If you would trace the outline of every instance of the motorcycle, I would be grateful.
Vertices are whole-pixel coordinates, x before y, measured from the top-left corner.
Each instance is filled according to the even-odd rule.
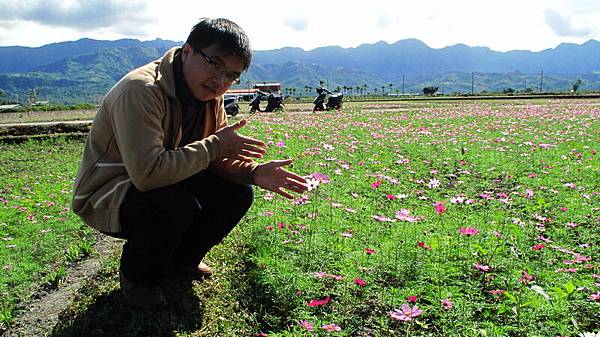
[[[317,88],[318,95],[313,102],[314,105],[313,112],[320,111],[340,110],[342,107],[343,97],[343,93],[333,93],[328,90],[324,88]],[[327,99],[327,102],[324,101]]]
[[[283,98],[281,95],[273,94],[274,93],[267,94],[263,92],[259,91],[253,100],[249,103],[250,109],[250,113],[255,113],[256,111],[263,112],[272,112],[274,111],[284,109]],[[267,106],[263,109],[260,108],[261,101],[266,97],[267,102]]]

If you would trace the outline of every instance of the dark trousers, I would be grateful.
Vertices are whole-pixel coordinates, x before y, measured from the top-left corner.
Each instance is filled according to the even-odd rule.
[[[203,171],[179,183],[145,192],[141,192],[133,186],[129,189],[120,209],[120,219],[122,226],[121,237],[126,239],[121,258],[121,271],[127,279],[140,284],[154,284],[164,277],[171,267],[177,265],[195,267],[212,247],[218,243],[230,232],[246,213],[253,201],[253,191],[251,185],[242,185],[229,182],[208,171]]]

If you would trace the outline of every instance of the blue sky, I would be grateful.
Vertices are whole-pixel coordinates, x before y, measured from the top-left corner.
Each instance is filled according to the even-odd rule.
[[[600,40],[600,0],[540,0],[468,1],[464,0],[444,1],[391,1],[375,0],[323,1],[319,0],[289,1],[262,0],[258,1],[192,1],[90,0],[86,1],[66,0],[0,0],[0,46],[20,45],[33,47],[56,42],[74,40],[85,37],[109,40],[128,38],[147,40],[158,38],[180,41],[185,39],[190,29],[200,17],[226,17],[240,24],[248,34],[256,51],[286,47],[300,47],[307,50],[322,46],[337,45],[344,47],[355,47],[364,43],[374,43],[382,40],[391,43],[408,38],[417,38],[435,49],[460,43],[472,46],[485,46],[497,51],[520,50],[537,51],[555,47],[562,42],[582,43],[590,39]]]

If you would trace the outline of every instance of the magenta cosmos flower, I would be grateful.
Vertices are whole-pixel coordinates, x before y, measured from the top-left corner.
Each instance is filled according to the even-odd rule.
[[[327,324],[322,326],[321,328],[329,332],[337,331],[341,331],[341,327],[333,323],[329,324]]]
[[[461,227],[459,230],[460,233],[464,235],[471,236],[478,234],[479,232],[478,230],[469,226],[470,227]]]
[[[308,304],[308,306],[312,307],[316,307],[324,305],[330,302],[331,301],[331,297],[327,297],[323,299],[315,299],[311,300]]]
[[[412,308],[407,304],[403,304],[401,310],[397,309],[394,310],[389,312],[390,317],[393,319],[403,321],[410,321],[414,318],[418,317],[422,314],[422,310],[415,306]]]

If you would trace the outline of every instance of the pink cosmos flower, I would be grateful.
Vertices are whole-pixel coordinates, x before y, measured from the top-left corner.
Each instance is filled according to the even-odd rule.
[[[528,274],[528,272],[527,271],[523,271],[522,275],[519,279],[519,283],[520,282],[524,284],[527,284],[534,280],[535,278],[535,276]]]
[[[450,199],[450,202],[454,204],[461,204],[465,203],[465,198],[463,197],[465,196],[459,195],[454,198]]]
[[[394,195],[392,194],[387,194],[386,197],[388,200],[394,200],[398,198]]]
[[[590,295],[590,300],[596,301],[600,301],[600,292],[596,292],[598,293],[594,293]]]
[[[277,147],[284,148],[286,147],[285,142],[283,140],[279,140],[276,145]]]
[[[413,295],[407,297],[407,301],[410,303],[416,303],[417,299],[417,296]]]
[[[446,212],[446,208],[443,204],[442,202],[435,202],[434,205],[436,213],[441,214],[442,214]]]
[[[378,188],[381,185],[383,181],[382,180],[379,180],[375,181],[375,182],[371,184],[371,188],[376,189],[374,188]]]
[[[332,274],[330,274],[323,272],[314,272],[314,276],[318,278],[329,278],[337,280],[343,280],[344,278],[344,276]]]
[[[473,267],[478,270],[485,272],[489,272],[491,269],[491,267],[487,265],[483,265],[475,263],[474,265],[473,263]]]
[[[507,291],[506,290],[498,289],[494,290],[489,291],[489,293],[493,295],[498,295],[503,293]]]
[[[429,181],[427,186],[432,189],[440,186],[440,182],[439,180],[434,178]]]
[[[376,220],[382,222],[394,222],[397,220],[391,219],[391,218],[379,215],[373,215],[372,217]]]
[[[369,248],[365,248],[364,251],[367,255],[371,255],[376,253],[375,249]]]
[[[401,221],[413,222],[417,222],[425,218],[422,216],[414,216],[410,215],[410,210],[405,209],[401,209],[401,210],[396,212],[395,215],[396,219],[400,220]]]
[[[311,300],[308,304],[308,306],[313,307],[317,307],[322,306],[330,302],[331,301],[331,297],[327,297],[323,299],[315,299]]]
[[[533,246],[532,249],[535,250],[540,250],[544,248],[546,246],[543,244],[537,244]]]
[[[442,299],[441,302],[443,306],[443,308],[447,310],[453,308],[453,303],[448,299]]]
[[[293,204],[298,205],[305,204],[307,203],[309,198],[308,195],[301,195],[301,196],[293,200]]]
[[[327,324],[322,326],[321,328],[329,332],[337,331],[341,331],[341,327],[340,327],[333,323],[329,324]]]
[[[360,278],[355,278],[354,281],[356,284],[362,287],[366,285],[368,283]]]
[[[259,337],[268,337],[268,334],[261,332],[258,333],[254,336]]]
[[[530,199],[534,196],[534,191],[530,189],[526,189],[525,194],[525,198]]]
[[[471,236],[476,235],[479,233],[478,230],[469,226],[470,227],[461,227],[459,230],[460,233],[464,235]]]
[[[309,331],[313,331],[314,327],[313,329],[313,324],[306,320],[302,320],[298,322],[299,325]]]
[[[394,310],[389,312],[389,316],[393,319],[403,321],[410,321],[414,318],[418,317],[422,314],[422,310],[415,306],[412,308],[407,304],[403,304],[401,310],[397,309]]]
[[[320,182],[325,184],[330,182],[330,178],[329,176],[319,172],[315,172],[310,176]]]

